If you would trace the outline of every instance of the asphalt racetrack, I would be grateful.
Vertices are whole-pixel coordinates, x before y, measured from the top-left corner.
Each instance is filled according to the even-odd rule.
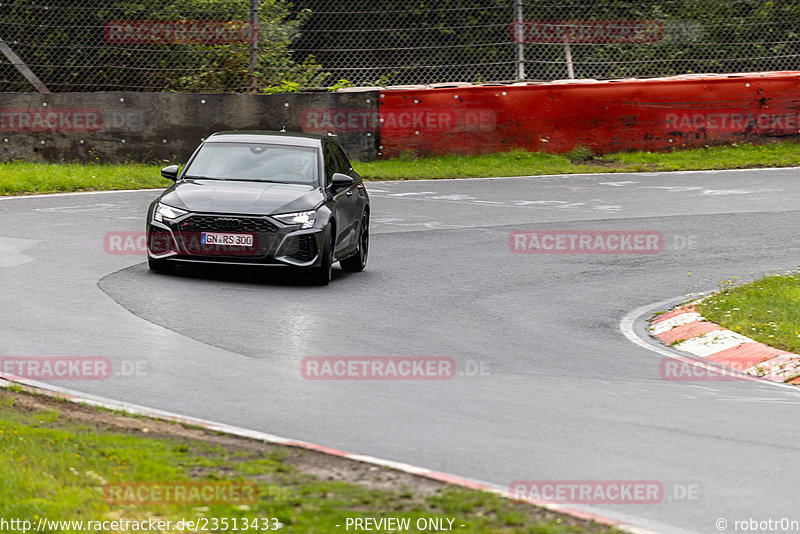
[[[714,289],[720,281],[797,267],[800,258],[798,169],[370,183],[373,237],[367,271],[350,275],[336,268],[329,287],[308,286],[286,272],[192,270],[179,276],[150,273],[141,254],[121,254],[108,248],[108,233],[144,231],[145,210],[157,191],[9,198],[0,200],[0,271],[3,277],[3,305],[0,309],[0,351],[4,357],[73,356],[110,358],[114,373],[102,379],[49,381],[69,389],[433,469],[506,487],[515,480],[553,481],[640,480],[663,483],[663,498],[651,504],[578,504],[573,506],[663,532],[736,532],[734,521],[800,520],[797,472],[800,389],[748,381],[686,381],[661,379],[661,355],[626,338],[619,323],[635,309],[634,330],[645,339],[644,319],[688,294]],[[508,246],[511,232],[526,231],[656,231],[664,235],[664,250],[657,254],[514,254]],[[449,380],[308,380],[300,372],[304,357],[450,357],[456,362],[457,375]]]

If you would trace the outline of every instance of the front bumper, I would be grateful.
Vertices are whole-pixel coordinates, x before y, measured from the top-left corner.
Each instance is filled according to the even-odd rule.
[[[183,263],[227,264],[261,266],[288,266],[306,268],[318,267],[322,261],[319,252],[322,248],[323,230],[319,228],[300,229],[299,225],[287,225],[268,216],[250,216],[189,213],[173,220],[161,222],[150,219],[147,229],[147,240],[148,258]],[[207,233],[252,236],[252,246],[211,244],[206,243]]]

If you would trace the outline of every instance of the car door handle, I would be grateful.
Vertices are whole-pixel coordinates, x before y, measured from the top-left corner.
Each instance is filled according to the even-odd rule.
[[[346,196],[352,196],[353,192],[352,190],[349,190],[346,192]]]

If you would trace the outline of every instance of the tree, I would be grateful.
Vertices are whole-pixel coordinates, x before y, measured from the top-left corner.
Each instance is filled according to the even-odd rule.
[[[287,82],[311,84],[323,73],[312,57],[305,57],[298,63],[293,60],[289,49],[310,13],[294,13],[289,21],[291,4],[285,0],[258,0],[259,24],[258,68],[255,73],[250,72],[250,0],[140,0],[136,2],[105,0],[100,2],[76,1],[54,5],[46,0],[13,0],[3,5],[4,16],[0,25],[0,34],[52,91],[144,90],[157,91],[222,91],[237,92],[249,90],[254,75],[260,89]],[[31,88],[5,65],[0,77],[12,80],[4,90],[25,91]]]

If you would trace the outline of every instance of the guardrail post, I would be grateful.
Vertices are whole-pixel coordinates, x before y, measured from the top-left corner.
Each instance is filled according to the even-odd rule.
[[[568,37],[565,37],[564,45],[565,47],[565,56],[568,75],[568,79],[575,79],[574,69],[570,43]]]
[[[259,35],[258,20],[259,0],[251,0],[250,5],[250,33],[249,56],[249,68],[250,84],[249,93],[257,93],[259,89],[257,77]]]
[[[516,52],[517,74],[517,80],[521,81],[526,78],[525,72],[524,53],[524,32],[523,9],[523,0],[515,0],[515,17],[516,21],[515,30]]]

